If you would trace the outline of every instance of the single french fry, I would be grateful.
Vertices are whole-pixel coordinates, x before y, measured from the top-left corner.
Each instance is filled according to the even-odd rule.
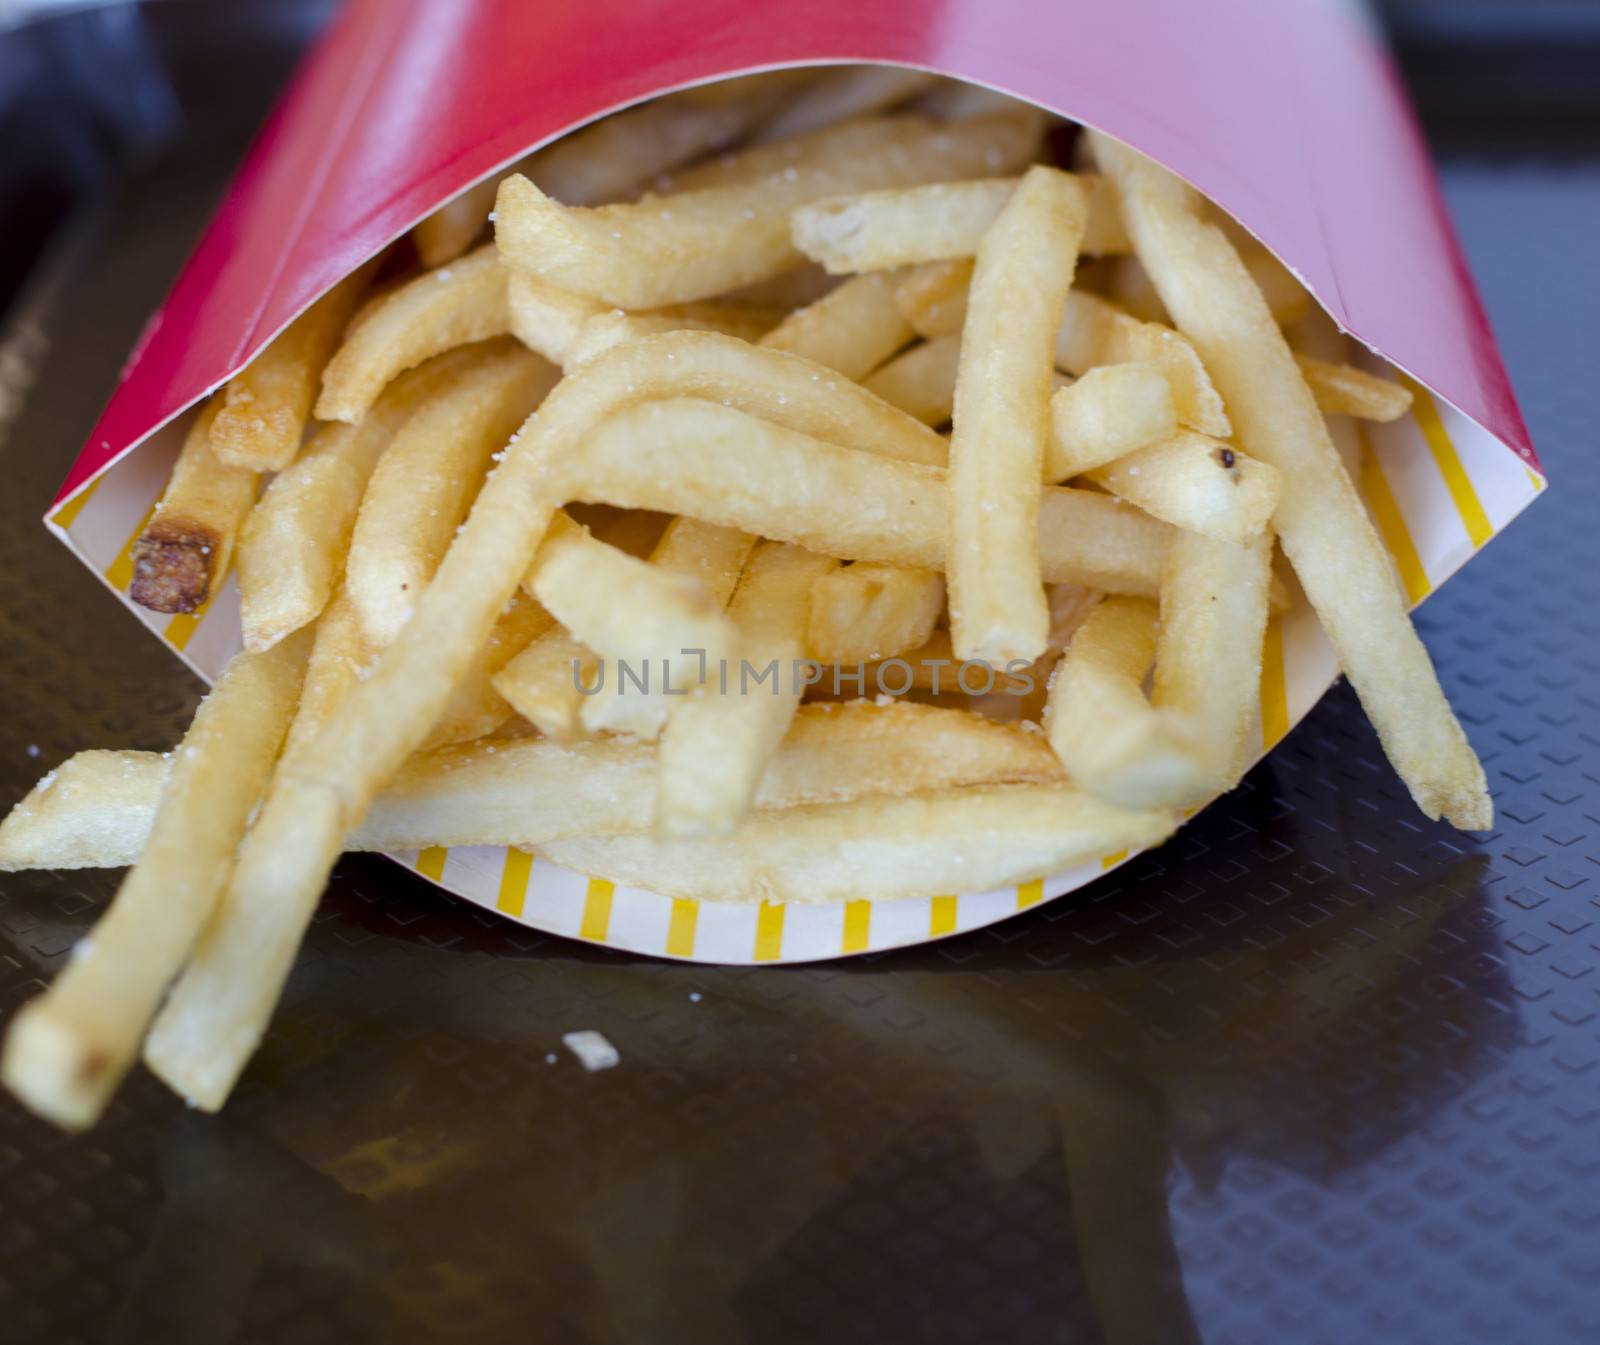
[[[1056,391],[1051,399],[1051,429],[1046,448],[1044,479],[1058,482],[1111,462],[1145,446],[1175,434],[1177,419],[1169,382],[1154,364],[1104,364],[1087,370],[1072,386]]]
[[[657,755],[654,745],[612,738],[561,744],[542,739],[496,739],[455,745],[415,756],[403,766],[347,841],[349,850],[404,850],[431,846],[528,846],[569,836],[649,830],[655,810]],[[769,810],[978,784],[1060,782],[1061,767],[1043,737],[960,710],[902,702],[862,701],[802,706],[757,787],[756,809]],[[40,783],[0,824],[0,872],[45,868],[117,867],[135,863],[144,850],[172,764],[168,753],[81,752]]]
[[[375,263],[368,263],[344,279],[302,313],[229,382],[221,395],[221,406],[211,426],[212,449],[223,463],[256,471],[280,471],[296,458],[318,391],[323,371],[368,284]]]
[[[1093,144],[1101,168],[1115,179],[1129,234],[1175,322],[1202,355],[1237,424],[1238,443],[1251,455],[1280,468],[1282,496],[1273,520],[1286,554],[1398,772],[1423,812],[1472,831],[1492,826],[1493,811],[1482,768],[1442,693],[1427,654],[1410,623],[1387,554],[1327,433],[1321,413],[1278,327],[1226,237],[1203,219],[1199,197],[1153,162],[1098,135]]]
[[[1344,414],[1385,424],[1402,418],[1411,408],[1412,394],[1400,383],[1372,374],[1346,363],[1324,361],[1304,354],[1296,354],[1296,362],[1315,398],[1319,409],[1325,414]]]
[[[763,83],[746,80],[728,82],[714,98],[697,89],[626,110],[572,133],[504,171],[525,173],[558,200],[574,205],[592,205],[631,197],[657,174],[733,142],[772,110],[783,84],[762,76]],[[490,220],[501,173],[471,187],[418,223],[413,234],[423,264],[431,268],[454,260],[471,246]]]
[[[965,890],[977,891],[1016,883],[1115,851],[1151,847],[1173,831],[1176,816],[1165,812],[1134,812],[1113,808],[1067,786],[993,786],[758,814],[728,836],[664,839],[644,835],[580,837],[538,845],[538,852],[552,862],[619,883],[645,886],[669,896],[703,900],[821,902],[919,896],[946,886],[957,873]]]
[[[425,273],[369,301],[348,327],[344,340],[323,370],[314,414],[324,421],[360,422],[388,384],[399,374],[453,348],[507,334],[511,329],[506,273],[493,246],[489,244],[450,264]]]
[[[511,272],[508,279],[507,292],[511,331],[522,343],[554,364],[563,367],[567,365],[588,320],[614,311],[602,301],[546,284],[532,276]]]
[[[855,274],[889,268],[975,257],[985,234],[994,223],[1019,183],[1017,178],[990,178],[874,190],[858,195],[825,198],[798,207],[792,217],[792,234],[796,247],[833,274]],[[1080,251],[1091,256],[1128,251],[1128,243],[1109,194],[1093,176],[1078,178],[1088,194],[1088,212]]]
[[[944,607],[944,581],[939,574],[926,570],[867,563],[835,569],[816,578],[810,591],[805,653],[822,663],[856,663],[893,656],[921,646],[930,638]]]
[[[1183,426],[1223,439],[1233,431],[1221,398],[1191,342],[1167,325],[1140,321],[1099,296],[1075,287],[1067,296],[1056,341],[1056,364],[1060,369],[1080,377],[1099,364],[1150,363],[1161,369],[1168,379],[1178,419]],[[961,331],[966,315],[966,295],[972,271],[970,262],[958,261],[919,267],[901,284],[896,297],[902,312],[920,334],[929,339]]]
[[[816,302],[798,310],[761,338],[760,345],[809,358],[858,382],[916,336],[895,303],[895,277],[875,274],[850,279]]]
[[[653,312],[630,314],[584,295],[565,291],[521,274],[512,274],[507,288],[512,331],[524,344],[565,369],[574,368],[613,346],[674,330],[714,330],[752,341],[782,320],[769,306],[702,304],[680,305]]]
[[[469,349],[446,353],[398,377],[354,426],[337,422],[320,428],[296,462],[272,479],[244,521],[238,545],[237,569],[245,647],[259,652],[314,619],[325,609],[339,580],[359,506],[374,468],[400,429],[417,408],[470,368],[478,353]]]
[[[424,752],[455,744],[469,742],[498,731],[515,712],[494,686],[493,679],[511,659],[554,626],[554,619],[540,604],[519,592],[512,600],[457,686],[421,748]]]
[[[975,256],[982,239],[1016,189],[1018,179],[994,177],[964,181],[942,181],[917,186],[882,189],[851,196],[828,197],[797,207],[791,218],[792,237],[797,248],[832,274],[847,275]]]
[[[650,557],[650,564],[670,573],[691,577],[703,587],[718,611],[727,608],[755,539],[748,533],[681,516],[670,523]],[[587,696],[579,713],[585,731],[628,733],[643,739],[656,739],[666,721],[670,697],[697,685],[702,673],[701,654],[691,651],[687,656],[680,652],[663,660],[658,678],[647,691],[630,683],[624,694],[615,677],[598,694]]]
[[[846,120],[900,104],[929,88],[937,77],[918,70],[889,66],[861,66],[826,72],[793,95],[777,113],[762,123],[753,139],[758,143],[810,133]]]
[[[379,649],[391,642],[408,617],[465,514],[495,454],[556,380],[556,372],[544,360],[511,342],[486,346],[472,366],[413,413],[372,472],[351,536],[345,582],[368,639]]]
[[[655,565],[595,540],[576,528],[562,537],[548,536],[530,573],[532,591],[542,605],[579,641],[608,660],[643,665],[677,654],[681,649],[698,649],[713,663],[729,654],[735,633],[714,594],[698,578]]]
[[[960,352],[960,335],[955,333],[922,342],[879,368],[863,381],[863,387],[931,427],[942,424],[950,419],[953,411],[956,376]]]
[[[44,777],[0,822],[0,872],[128,866],[136,862],[143,850],[170,770],[170,753],[92,750],[79,752]]]
[[[589,433],[581,451],[559,476],[560,494],[629,507],[685,514],[836,557],[944,571],[949,545],[951,499],[945,471],[837,446],[727,408],[695,399],[668,399],[618,412]],[[1047,582],[1078,582],[1113,592],[1156,595],[1165,554],[1168,526],[1102,492],[1047,486],[1040,499],[1037,564]]]
[[[782,273],[804,260],[789,240],[788,211],[807,201],[843,191],[962,176],[997,158],[999,170],[1020,166],[1033,152],[1036,128],[1031,119],[1005,117],[948,125],[903,117],[862,119],[821,134],[816,141],[828,151],[759,181],[707,188],[640,203],[583,209],[562,206],[525,178],[513,175],[502,182],[496,204],[496,241],[505,264],[544,281],[630,309],[642,309],[705,298]]]
[[[672,707],[660,740],[660,768],[656,828],[664,836],[693,836],[719,833],[733,828],[750,809],[767,763],[780,745],[804,693],[800,674],[812,582],[835,567],[838,562],[782,543],[763,543],[754,549],[728,610],[737,630],[737,669],[722,657],[717,675]]]
[[[1219,540],[1241,544],[1263,533],[1281,496],[1281,473],[1274,467],[1214,439],[1186,430],[1181,431],[1083,474],[1092,481],[1165,522]]]
[[[256,497],[259,478],[253,470],[222,463],[212,449],[209,432],[222,403],[215,398],[203,407],[190,429],[163,494],[133,548],[133,576],[128,592],[130,599],[147,609],[167,613],[193,613],[203,606],[222,584],[234,549],[236,537]]]
[[[578,734],[585,689],[595,687],[600,662],[579,635],[558,624],[536,635],[498,669],[490,680],[495,691],[547,736],[565,742]],[[620,567],[625,584],[636,579],[625,567],[632,558],[647,552],[661,534],[654,515],[626,514],[605,522],[598,537],[559,510],[552,520],[539,551],[522,582],[523,591],[537,598],[546,568],[559,568],[568,576],[603,573],[615,580]],[[569,616],[590,618],[583,633],[604,639],[615,631],[606,625],[606,599],[574,602],[573,581],[558,579],[558,583],[543,590],[557,600]],[[632,611],[643,605],[636,600],[628,605]]]
[[[1173,539],[1163,583],[1152,697],[1155,712],[1186,725],[1188,740],[1196,747],[1200,770],[1189,795],[1151,799],[1149,806],[1198,806],[1237,784],[1249,762],[1258,710],[1263,643],[1268,614],[1272,548],[1270,532],[1240,543],[1180,530]]]
[[[533,559],[559,502],[550,495],[551,467],[578,453],[601,418],[648,398],[687,394],[728,400],[732,409],[748,410],[849,445],[882,446],[900,422],[931,433],[846,380],[814,378],[817,365],[708,333],[676,333],[616,348],[563,379],[510,444],[401,634],[365,679],[352,687],[340,710],[280,772],[240,853],[226,901],[197,952],[147,1045],[146,1058],[161,1075],[205,1107],[219,1107],[260,1039],[323,886],[347,836],[364,817],[378,791],[425,736]],[[1119,510],[1107,499],[1125,545],[1141,528],[1132,509]],[[1150,529],[1133,546],[1164,550],[1164,526],[1144,518]],[[855,452],[862,461],[881,462],[870,453]]]
[[[191,727],[176,750],[139,859],[106,910],[49,990],[17,1013],[6,1036],[0,1074],[8,1088],[38,1114],[67,1129],[82,1129],[95,1121],[136,1057],[147,1025],[218,900],[246,826],[263,793],[297,697],[311,637],[292,637],[267,653],[238,655],[200,706]]]
[[[1093,608],[1073,636],[1051,679],[1045,722],[1049,741],[1075,783],[1109,804],[1128,807],[1149,806],[1141,801],[1155,799],[1164,807],[1193,796],[1205,778],[1203,754],[1186,721],[1158,713],[1146,698],[1141,685],[1156,655],[1159,608],[1148,600],[1111,596]]]
[[[350,688],[366,676],[378,652],[363,636],[358,615],[347,593],[342,590],[334,595],[312,629],[312,642],[298,702],[283,744],[282,759],[289,762],[301,753],[341,705]]]
[[[959,656],[997,663],[1038,658],[1047,645],[1048,617],[1039,565],[1040,482],[1048,436],[1053,339],[1072,277],[1088,208],[1081,182],[1057,170],[1036,167],[1028,172],[984,238],[978,252],[958,368],[950,452],[951,527],[947,565],[952,635]]]
[[[1104,292],[1117,306],[1138,320],[1170,326],[1170,318],[1146,271],[1135,255],[1124,255],[1107,260],[1104,264],[1109,267],[1109,278]]]
[[[1278,324],[1285,327],[1304,318],[1313,306],[1312,297],[1294,274],[1258,239],[1224,211],[1213,207],[1210,213],[1213,220],[1230,241]]]
[[[673,331],[688,330],[716,331],[748,341],[755,341],[777,325],[779,318],[768,310],[751,307],[699,304],[679,306],[679,312],[668,310],[650,313],[630,314],[617,310],[608,310],[585,320],[563,363],[563,368],[573,368],[618,345]]]
[[[559,626],[538,636],[502,667],[490,681],[494,689],[519,714],[535,725],[547,739],[568,743],[583,732],[580,716],[586,692],[600,690],[601,660],[580,641]]]
[[[896,289],[896,302],[902,314],[918,334],[929,340],[947,336],[959,336],[965,321],[968,291],[973,271],[973,260],[969,257],[953,261],[930,263],[904,269]]]

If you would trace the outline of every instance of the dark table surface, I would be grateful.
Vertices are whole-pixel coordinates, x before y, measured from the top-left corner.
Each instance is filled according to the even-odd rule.
[[[1600,546],[1592,326],[1600,310],[1600,140],[1580,98],[1550,103],[1517,138],[1490,99],[1439,93],[1424,52],[1419,78],[1449,197],[1555,488],[1421,613],[1419,624],[1490,774],[1501,826],[1474,840],[1417,818],[1347,690],[1339,687],[1238,790],[1162,849],[1080,894],[994,928],[932,946],[831,965],[755,970],[656,963],[544,937],[445,896],[378,859],[343,862],[263,1048],[221,1118],[195,1115],[140,1072],[92,1135],[66,1139],[0,1097],[0,1339],[8,1342],[739,1341],[1278,1342],[1600,1342]],[[200,689],[35,522],[321,4],[163,5],[0,40],[0,153],[9,255],[41,240],[0,343],[0,804],[7,808],[49,765],[86,746],[166,747],[179,735]],[[0,1015],[38,991],[115,886],[115,873],[0,877]],[[562,1031],[597,1027],[621,1048],[621,1067],[588,1076],[558,1046]],[[61,94],[69,66],[87,91]]]

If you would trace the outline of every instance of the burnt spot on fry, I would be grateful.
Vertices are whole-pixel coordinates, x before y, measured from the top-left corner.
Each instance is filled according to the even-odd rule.
[[[149,610],[171,614],[194,613],[209,596],[215,556],[222,541],[214,529],[178,519],[154,520],[136,542],[133,555],[134,575],[129,590],[130,599]]]
[[[1221,447],[1217,453],[1217,459],[1223,468],[1231,470],[1236,466],[1236,455],[1232,449],[1227,447]]]

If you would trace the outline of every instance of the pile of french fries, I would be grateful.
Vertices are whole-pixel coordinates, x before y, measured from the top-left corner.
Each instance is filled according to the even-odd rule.
[[[1403,388],[1345,363],[1344,341],[1287,270],[1181,181],[1118,142],[1084,131],[1071,172],[1045,163],[1045,115],[997,95],[898,69],[766,74],[664,97],[581,130],[448,204],[310,308],[200,411],[136,554],[135,600],[162,612],[199,610],[233,567],[241,591],[243,646],[172,753],[82,752],[53,773],[0,825],[0,868],[132,865],[115,899],[48,992],[18,1013],[4,1045],[3,1080],[29,1107],[69,1128],[91,1124],[137,1055],[193,1105],[219,1108],[261,1037],[331,867],[342,850],[513,845],[594,876],[698,899],[807,901],[982,890],[1161,841],[1186,813],[1235,784],[1253,753],[1264,627],[1298,581],[1421,810],[1469,829],[1491,824],[1484,774],[1444,698],[1326,416],[1394,419],[1408,408]],[[742,667],[807,670],[741,689],[725,673]],[[616,685],[627,666],[656,669],[653,684]],[[1274,575],[1275,542],[1293,575]]]

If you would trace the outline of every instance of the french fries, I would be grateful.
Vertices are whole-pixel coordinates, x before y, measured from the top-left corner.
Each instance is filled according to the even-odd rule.
[[[553,862],[620,883],[644,886],[667,895],[742,901],[807,902],[839,901],[867,888],[883,899],[928,894],[957,874],[968,891],[1001,886],[1101,856],[1110,847],[1138,849],[1156,844],[1173,830],[1176,818],[1169,812],[1136,812],[1112,807],[1065,785],[979,787],[889,799],[800,807],[777,819],[760,813],[730,835],[668,840],[643,835],[580,837],[538,845],[537,852]]]
[[[192,613],[204,606],[219,588],[226,573],[239,532],[257,494],[259,478],[255,471],[221,462],[211,444],[210,431],[222,404],[215,398],[202,409],[192,425],[166,487],[149,520],[134,544],[129,598],[147,609],[167,613]]]
[[[134,751],[91,750],[79,752],[47,775],[0,822],[0,872],[130,866],[137,862],[147,842],[155,813],[169,774],[171,754]]]
[[[817,301],[795,311],[760,340],[764,346],[802,356],[833,369],[851,380],[860,381],[916,337],[895,303],[893,277],[866,274],[847,281]]]
[[[1091,368],[1071,386],[1056,391],[1051,400],[1052,433],[1046,445],[1044,478],[1058,482],[1103,465],[1173,434],[1177,429],[1177,418],[1169,383],[1158,368],[1144,364],[1110,364]]]
[[[4,1084],[38,1113],[69,1129],[92,1125],[135,1058],[148,1023],[212,911],[240,839],[263,792],[298,695],[310,640],[301,634],[264,653],[237,656],[201,706],[171,762],[137,860],[108,909],[46,994],[22,1008],[7,1032],[0,1069]]]
[[[960,334],[965,319],[968,290],[973,272],[973,260],[967,258],[962,260],[927,264],[905,269],[896,290],[896,301],[903,315],[919,335],[929,339]]]
[[[1276,322],[1281,326],[1288,326],[1304,318],[1313,308],[1310,294],[1288,268],[1279,261],[1263,243],[1223,212],[1212,210],[1208,215],[1229,239]]]
[[[950,420],[954,407],[954,393],[960,350],[960,335],[954,333],[922,342],[879,368],[863,381],[863,386],[884,400],[932,427]]]
[[[999,665],[1036,659],[1047,645],[1048,620],[1038,556],[1040,485],[1048,429],[1053,337],[1071,280],[1087,215],[1087,196],[1080,182],[1055,169],[1032,168],[982,239],[973,278],[957,376],[950,455],[951,522],[948,573],[953,640],[958,656]]]
[[[751,534],[681,515],[668,525],[649,562],[661,570],[696,580],[718,611],[727,608],[755,539]],[[657,737],[667,718],[669,689],[688,689],[699,683],[702,653],[691,647],[687,655],[681,649],[661,660],[659,678],[648,688],[633,686],[625,695],[615,679],[597,695],[587,696],[579,712],[586,732],[612,731],[651,740]]]
[[[480,739],[500,729],[515,712],[494,684],[498,673],[533,642],[552,629],[554,618],[540,604],[522,593],[515,594],[455,689],[422,745],[422,751]]]
[[[200,1108],[219,1108],[262,1036],[328,872],[342,849],[514,846],[597,878],[694,900],[843,901],[984,890],[1161,841],[1189,810],[1237,783],[1253,752],[1266,623],[1291,600],[1271,565],[1279,541],[1419,807],[1469,829],[1492,824],[1484,778],[1409,624],[1394,574],[1322,417],[1395,420],[1411,405],[1404,386],[1341,362],[1350,347],[1289,270],[1173,175],[1091,131],[1077,173],[1037,164],[1046,118],[1001,96],[894,67],[788,71],[686,91],[608,116],[464,192],[414,229],[425,271],[358,305],[375,263],[328,292],[201,411],[134,555],[133,599],[162,611],[200,611],[237,554],[244,645],[175,754],[85,752],[63,764],[0,823],[0,869],[134,864],[86,951],[11,1027],[0,1078],[39,1113],[71,1128],[92,1123],[141,1046],[150,1069]]]
[[[657,750],[651,745],[618,738],[594,738],[564,745],[538,739],[484,740],[420,754],[403,766],[347,841],[351,850],[401,850],[424,846],[528,846],[588,834],[614,835],[651,829],[656,801]],[[801,706],[762,778],[753,806],[760,812],[981,784],[1052,783],[1062,780],[1061,766],[1043,738],[966,711],[901,702],[858,701]],[[0,826],[0,872],[118,866],[134,863],[146,846],[173,761],[158,752],[82,752],[61,765],[48,785],[40,784]]]
[[[278,471],[289,465],[298,453],[325,366],[366,287],[373,267],[370,263],[347,277],[314,303],[270,343],[223,391],[220,407],[211,426],[211,442],[217,458],[225,464],[255,471]]]
[[[297,461],[273,478],[247,517],[240,534],[237,564],[245,647],[260,652],[316,618],[326,607],[342,574],[347,549],[360,504],[376,464],[412,413],[469,368],[478,353],[468,349],[442,355],[395,380],[357,424],[330,424],[317,431]]]
[[[537,356],[509,342],[483,349],[471,367],[414,412],[372,473],[353,528],[347,562],[346,585],[367,638],[380,648],[389,644],[407,619],[466,512],[492,458],[556,380],[556,372]]]
[[[1207,436],[1183,430],[1082,474],[1114,495],[1179,528],[1220,540],[1241,543],[1261,534],[1267,527],[1281,495],[1281,473],[1274,467]]]
[[[557,742],[567,742],[580,733],[585,689],[597,687],[599,660],[580,640],[558,627],[541,634],[496,673],[491,684],[514,710],[535,725],[545,737]]]
[[[710,521],[836,557],[944,571],[950,546],[950,487],[944,470],[843,448],[712,403],[687,398],[654,402],[614,414],[589,434],[559,493],[624,507],[695,513]],[[1103,493],[1047,486],[1040,497],[1036,565],[1046,581],[1082,583],[1111,592],[1156,595],[1169,534],[1165,525]]]
[[[1404,416],[1411,408],[1412,396],[1409,390],[1397,382],[1370,374],[1349,364],[1326,361],[1296,353],[1296,362],[1316,400],[1318,408],[1326,414],[1343,414],[1380,423],[1394,422]]]
[[[322,372],[315,412],[319,420],[357,423],[364,417],[385,387],[402,372],[450,349],[502,335],[511,330],[506,273],[493,246],[487,245],[450,265],[432,270],[370,301],[352,322],[344,340]]]
[[[716,694],[704,683],[672,708],[662,735],[656,827],[663,836],[695,836],[729,831],[749,809],[767,762],[784,736],[803,695],[802,677],[794,671],[803,654],[810,593],[814,581],[832,569],[836,562],[792,546],[768,542],[756,547],[728,610],[737,631],[738,668],[729,673],[726,656],[719,658],[723,682],[730,675],[739,677],[738,695]],[[760,679],[751,693],[750,678]]]
[[[806,650],[809,657],[823,663],[861,663],[897,655],[927,643],[944,609],[944,582],[939,574],[925,570],[866,563],[831,570],[817,577],[810,590]]]
[[[578,131],[516,165],[511,171],[525,173],[557,199],[573,205],[591,205],[629,197],[660,173],[734,140],[769,113],[789,76],[781,75],[734,81],[716,98],[695,90],[627,110]],[[415,226],[414,237],[423,265],[432,268],[448,263],[466,251],[483,231],[493,209],[499,177],[472,186]]]
[[[654,676],[670,682],[670,667],[686,652],[714,661],[727,657],[734,635],[722,612],[727,598],[715,576],[709,585],[693,572],[695,541],[688,538],[658,547],[665,564],[653,556],[650,563],[597,540],[559,514],[523,584],[565,627],[541,638],[513,660],[496,678],[496,686],[518,710],[548,736],[566,740],[578,732],[585,697],[605,692],[607,665],[619,696],[627,668],[640,695],[648,694]],[[748,551],[750,539],[729,539],[734,550]],[[591,656],[591,651],[604,657],[604,665]]]
[[[1146,362],[1159,368],[1167,377],[1179,422],[1186,427],[1224,439],[1233,432],[1221,398],[1194,348],[1181,334],[1162,324],[1139,321],[1099,296],[1074,288],[1067,297],[1056,339],[1056,366],[1080,377],[1099,365]],[[960,331],[966,317],[967,292],[972,272],[969,262],[951,262],[918,269],[902,284],[897,298],[904,316],[921,335],[932,338]]]
[[[1016,179],[986,178],[961,182],[939,182],[921,186],[884,189],[852,197],[826,198],[795,210],[792,235],[798,248],[832,274],[848,274],[973,257],[1019,183]],[[1088,203],[1080,250],[1092,256],[1127,252],[1129,246],[1109,194],[1093,177],[1081,180]]]
[[[1141,688],[1155,658],[1160,608],[1149,600],[1112,596],[1095,606],[1073,637],[1051,680],[1045,721],[1051,745],[1074,781],[1109,804],[1137,807],[1150,798],[1167,800],[1191,797],[1202,776],[1198,746],[1189,739],[1187,724],[1156,713]]]
[[[1195,807],[1236,784],[1246,768],[1258,707],[1263,641],[1268,614],[1272,548],[1270,536],[1264,533],[1243,541],[1223,540],[1179,529],[1169,550],[1160,603],[1160,627],[1151,700],[1156,712],[1184,723],[1197,754],[1199,777],[1185,796],[1154,800],[1150,806]]]
[[[1170,314],[1195,346],[1227,399],[1242,448],[1282,472],[1282,494],[1273,520],[1286,554],[1397,770],[1423,812],[1467,830],[1487,830],[1494,818],[1482,768],[1442,693],[1426,652],[1408,620],[1391,564],[1330,439],[1318,408],[1274,319],[1225,236],[1203,218],[1198,196],[1156,164],[1104,137],[1094,136],[1094,149],[1102,170],[1115,179],[1129,233]]]
[[[507,279],[507,296],[511,332],[526,346],[562,368],[575,361],[573,356],[588,321],[613,311],[601,301],[546,284],[528,275],[510,272]]]
[[[585,321],[562,364],[564,369],[575,367],[616,346],[671,331],[688,330],[711,330],[754,342],[775,325],[772,315],[764,309],[701,304],[678,306],[677,313],[670,310],[631,315],[618,310],[596,314]]]
[[[815,137],[811,154],[763,181],[690,191],[643,203],[582,209],[563,207],[528,180],[515,175],[502,182],[496,204],[496,241],[506,265],[551,283],[626,308],[649,308],[704,298],[780,274],[804,260],[789,241],[789,211],[797,204],[842,191],[960,176],[991,164],[998,170],[1015,169],[1033,154],[1037,129],[1032,119],[1000,116],[943,126],[912,117],[861,119]]]

